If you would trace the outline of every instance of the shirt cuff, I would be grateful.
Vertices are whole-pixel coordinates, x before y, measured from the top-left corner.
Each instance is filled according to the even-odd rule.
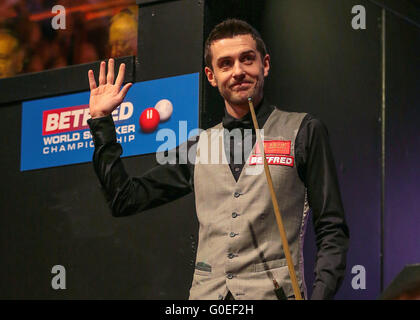
[[[311,300],[330,300],[334,299],[334,292],[333,292],[321,282],[316,282],[318,283],[314,286],[313,291],[311,296]]]
[[[110,143],[116,143],[116,135],[115,126],[111,113],[110,115],[103,117],[92,119],[88,119],[87,122],[90,128],[90,131],[92,135],[92,138],[96,147]]]

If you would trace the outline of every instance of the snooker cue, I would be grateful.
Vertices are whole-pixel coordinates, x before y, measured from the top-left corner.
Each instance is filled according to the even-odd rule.
[[[282,220],[275,192],[274,191],[272,180],[267,161],[265,157],[265,153],[264,146],[261,142],[260,131],[256,117],[252,99],[250,96],[248,100],[254,126],[256,131],[257,141],[261,151],[264,163],[264,168],[266,176],[267,181],[269,188],[274,209],[277,223],[279,230],[284,251],[287,262],[289,273],[291,279],[292,285],[296,300],[302,300],[301,294],[297,280],[293,262],[290,252],[288,243]]]

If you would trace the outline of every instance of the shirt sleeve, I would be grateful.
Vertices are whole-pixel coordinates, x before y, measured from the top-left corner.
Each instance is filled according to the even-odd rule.
[[[342,283],[345,273],[349,236],[349,231],[346,221],[337,176],[335,165],[329,141],[327,128],[321,121],[308,114],[302,121],[295,143],[296,153],[296,162],[299,175],[307,188],[308,202],[312,211],[317,250],[315,269],[315,279],[311,299],[332,299]]]
[[[122,147],[117,141],[116,136],[115,125],[111,115],[104,117],[87,120],[91,132],[95,147],[93,157],[93,165],[102,187],[104,194],[114,216],[118,217],[131,215],[166,203],[179,198],[189,193],[193,190],[193,165],[187,161],[181,161],[181,158],[185,158],[189,148],[194,147],[196,142],[188,141],[175,149],[168,152],[174,155],[175,160],[165,164],[160,164],[140,176],[134,177],[129,176],[120,157],[122,153]]]

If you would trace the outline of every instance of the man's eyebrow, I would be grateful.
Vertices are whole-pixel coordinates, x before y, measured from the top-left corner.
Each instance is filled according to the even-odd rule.
[[[248,54],[253,53],[255,54],[256,51],[252,49],[250,50],[248,50],[240,53],[240,57],[241,56]],[[219,57],[217,60],[217,62],[222,61],[222,60],[231,58],[231,56],[221,56],[223,57]]]
[[[244,55],[251,53],[255,53],[257,51],[253,50],[249,50],[244,52],[243,52],[240,54],[241,56]]]

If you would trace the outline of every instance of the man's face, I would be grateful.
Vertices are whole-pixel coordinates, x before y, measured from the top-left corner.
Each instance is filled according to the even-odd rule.
[[[0,78],[3,78],[13,76],[21,71],[22,67],[23,56],[21,52],[16,49],[18,45],[17,40],[11,36],[7,34],[0,33]]]
[[[111,48],[110,56],[115,57],[119,57],[123,56],[136,55],[137,51],[137,23],[134,19],[127,16],[122,16],[111,24],[109,35],[109,44]]]
[[[256,41],[248,34],[214,41],[211,45],[212,61],[212,69],[206,67],[205,70],[208,80],[213,87],[217,86],[226,103],[235,106],[241,106],[248,105],[248,98],[251,97],[257,102],[262,98],[263,92],[264,78],[268,75],[269,69],[269,54],[262,58],[256,47]]]

